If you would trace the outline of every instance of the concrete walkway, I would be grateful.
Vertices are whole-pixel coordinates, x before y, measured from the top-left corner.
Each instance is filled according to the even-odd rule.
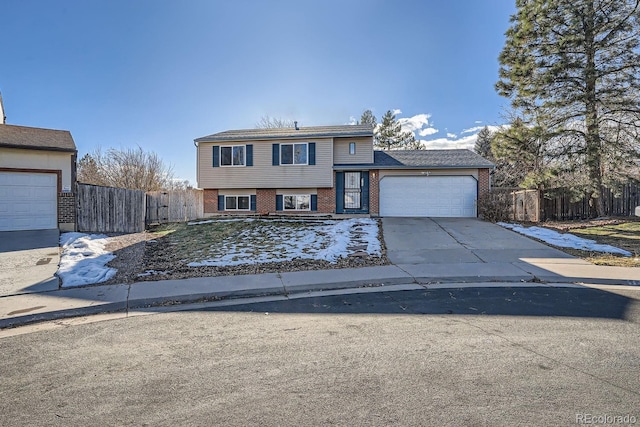
[[[513,262],[470,263],[450,262],[393,265],[374,267],[250,275],[197,278],[105,286],[98,285],[87,287],[0,296],[0,329],[41,321],[109,312],[126,312],[142,307],[163,309],[173,304],[212,301],[224,298],[240,298],[254,296],[279,295],[290,297],[298,297],[313,291],[358,288],[363,292],[375,290],[380,291],[479,286],[513,287],[522,286],[576,286],[581,284],[620,285],[635,286],[640,292],[640,270],[633,268],[595,266],[575,258],[523,258]]]

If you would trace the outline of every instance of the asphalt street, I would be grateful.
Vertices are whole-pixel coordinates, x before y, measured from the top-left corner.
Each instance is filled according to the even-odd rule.
[[[214,305],[191,310],[125,318],[0,338],[2,361],[0,365],[0,426],[40,425],[366,425],[573,425],[596,416],[640,418],[640,292],[634,289],[606,290],[579,288],[532,287],[528,288],[474,288],[337,295],[229,306]]]

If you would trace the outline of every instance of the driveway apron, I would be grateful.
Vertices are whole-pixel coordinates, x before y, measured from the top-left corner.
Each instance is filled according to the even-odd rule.
[[[492,223],[473,218],[382,218],[383,232],[389,260],[394,264],[432,264],[465,263],[516,263],[528,259],[562,260],[564,262],[575,258],[567,254]]]
[[[0,296],[12,295],[45,291],[59,289],[59,279],[55,275],[60,261],[59,242],[59,232],[56,228],[51,230],[39,230],[0,232]]]

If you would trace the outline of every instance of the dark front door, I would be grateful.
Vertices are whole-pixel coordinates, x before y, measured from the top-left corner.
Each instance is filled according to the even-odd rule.
[[[359,171],[353,172],[337,172],[336,175],[337,192],[336,197],[336,213],[368,213],[369,209],[369,178],[369,171]]]

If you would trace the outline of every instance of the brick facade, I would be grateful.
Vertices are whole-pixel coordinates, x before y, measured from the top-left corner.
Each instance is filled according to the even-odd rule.
[[[478,169],[478,196],[488,193],[490,190],[490,169]]]
[[[371,170],[369,173],[369,209],[370,215],[377,216],[379,215],[379,170]]]
[[[257,213],[265,215],[276,210],[276,189],[256,189],[256,211]]]
[[[203,200],[204,208],[203,210],[205,214],[210,213],[218,213],[218,189],[204,189],[203,194]]]
[[[76,224],[76,197],[74,193],[58,193],[58,223],[71,224]]]
[[[317,188],[317,212],[330,214],[335,213],[336,197],[336,192],[335,188]]]

